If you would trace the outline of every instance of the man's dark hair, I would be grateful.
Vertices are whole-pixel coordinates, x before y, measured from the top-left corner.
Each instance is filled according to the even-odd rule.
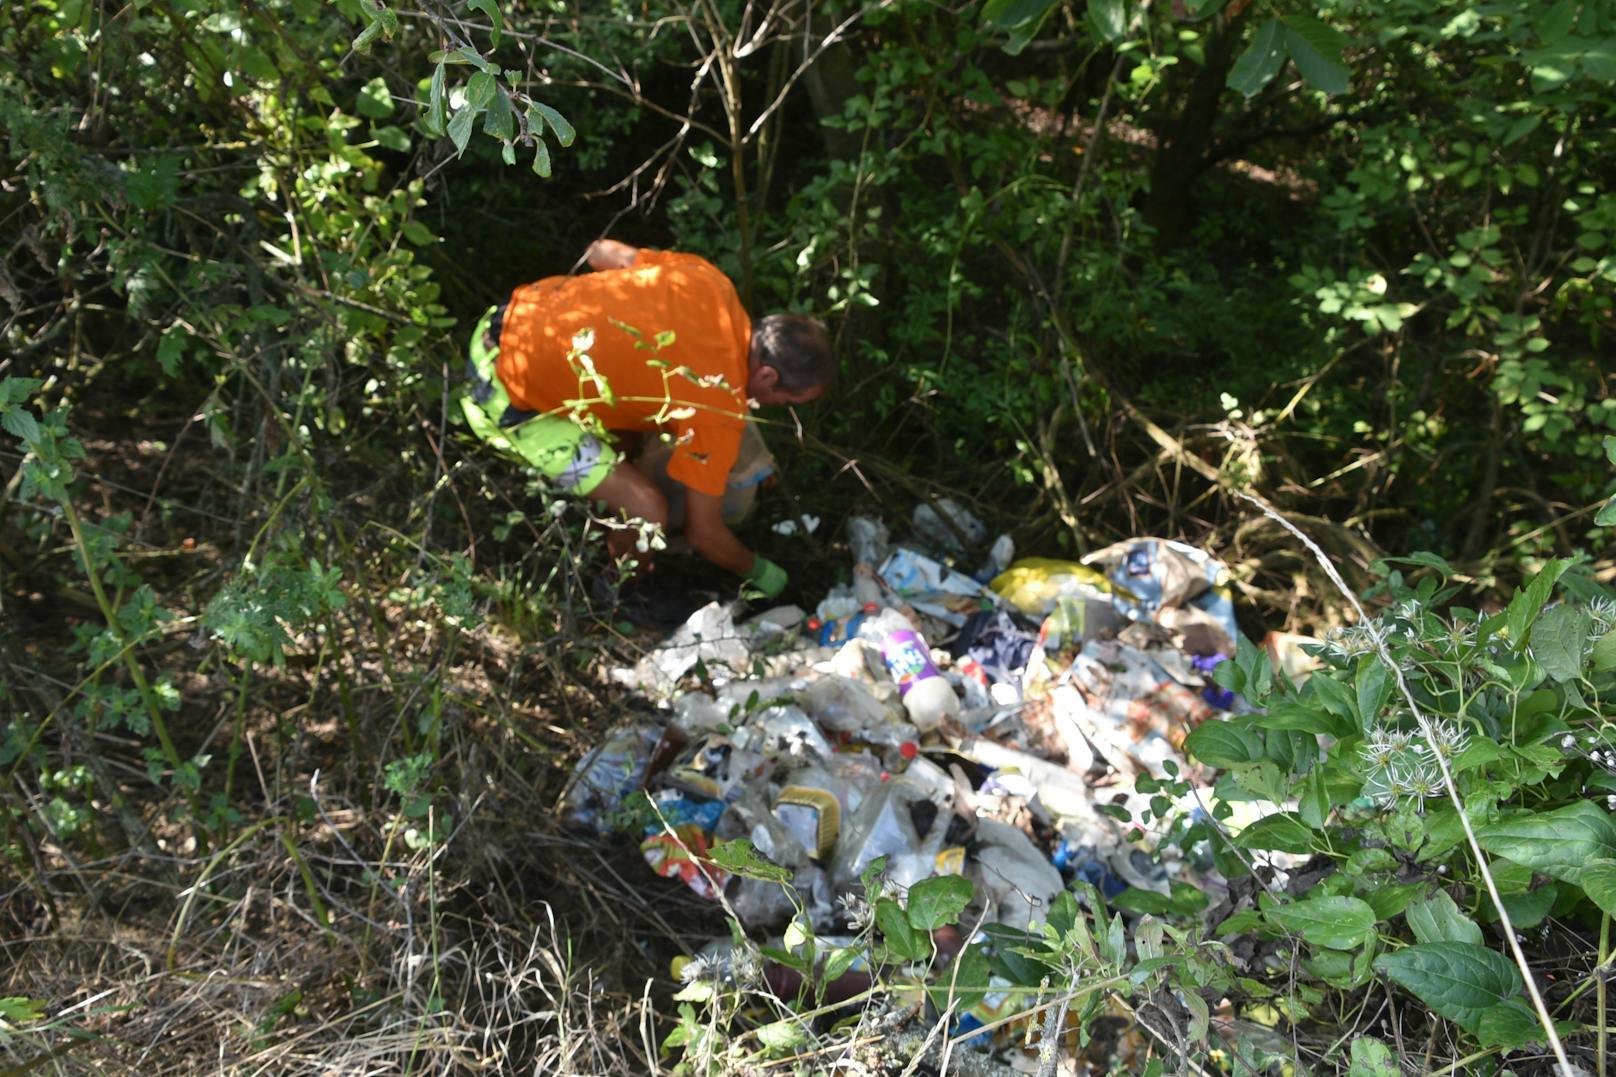
[[[755,365],[772,367],[778,372],[780,386],[790,392],[799,392],[817,387],[830,388],[835,379],[836,361],[827,331],[822,323],[808,315],[776,314],[761,318],[753,326],[750,348],[751,358]]]

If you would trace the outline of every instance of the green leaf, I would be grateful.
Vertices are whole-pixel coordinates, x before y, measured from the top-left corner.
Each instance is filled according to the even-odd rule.
[[[1532,626],[1530,636],[1532,655],[1550,678],[1557,682],[1577,680],[1581,676],[1583,647],[1591,627],[1591,617],[1585,608],[1569,604],[1560,604],[1545,610]]]
[[[1502,140],[1502,145],[1507,146],[1512,144],[1529,134],[1541,124],[1542,116],[1534,114],[1520,117],[1511,123]]]
[[[1315,765],[1308,773],[1299,798],[1298,806],[1301,819],[1308,826],[1317,829],[1324,829],[1329,816],[1331,805],[1329,794],[1324,778],[1322,767]]]
[[[1522,983],[1514,965],[1501,954],[1478,945],[1459,942],[1436,942],[1416,945],[1382,956],[1375,961],[1375,970],[1403,987],[1437,1013],[1473,1033],[1479,1028],[1482,1016],[1488,1009],[1506,1002],[1520,992]]]
[[[42,379],[28,377],[8,376],[0,380],[0,406],[20,403],[26,400],[44,384]]]
[[[426,246],[435,242],[436,238],[428,227],[418,220],[410,220],[403,225],[401,231],[405,239],[419,246]]]
[[[790,870],[768,861],[756,852],[750,840],[741,838],[715,843],[708,853],[713,863],[727,872],[749,878],[783,883],[791,880],[792,874]]]
[[[1285,812],[1268,816],[1247,827],[1234,837],[1233,842],[1237,847],[1249,850],[1265,850],[1289,852],[1303,854],[1313,852],[1313,832],[1295,813]]]
[[[1549,562],[1523,587],[1516,592],[1504,614],[1504,621],[1512,644],[1519,650],[1527,643],[1529,630],[1548,601],[1559,578],[1570,567],[1571,559],[1557,559]]]
[[[1356,730],[1356,724],[1344,721],[1322,705],[1323,701],[1311,702],[1289,700],[1271,706],[1265,713],[1255,716],[1255,723],[1263,729],[1272,731],[1277,730],[1314,734],[1325,734],[1338,738],[1349,735]],[[1331,680],[1326,674],[1316,678],[1321,683]]]
[[[1402,1070],[1388,1047],[1382,1042],[1371,1037],[1360,1036],[1354,1039],[1351,1046],[1349,1068],[1346,1077],[1402,1077]]]
[[[1604,858],[1616,858],[1616,819],[1592,803],[1581,801],[1550,812],[1526,812],[1517,814],[1485,827],[1477,832],[1478,841],[1485,850],[1560,880],[1578,884],[1584,869],[1593,861]]]
[[[369,81],[360,89],[357,100],[357,111],[362,115],[372,118],[383,118],[392,114],[395,108],[393,100],[385,81],[380,75]]]
[[[776,1051],[785,1051],[793,1049],[806,1042],[806,1033],[802,1019],[785,1019],[761,1026],[756,1031],[756,1035],[765,1048]],[[491,4],[492,0],[482,0]],[[474,5],[480,0],[473,0]]]
[[[496,93],[489,103],[484,123],[484,131],[503,142],[508,142],[513,138],[515,129],[515,119],[509,99],[504,93]]]
[[[1448,892],[1439,890],[1431,896],[1412,903],[1405,912],[1405,918],[1418,943],[1453,942],[1481,945],[1483,941],[1482,929],[1460,911]]]
[[[410,139],[403,129],[395,125],[388,125],[372,129],[371,136],[377,143],[385,148],[398,152],[408,152],[411,147]]]
[[[428,133],[437,138],[444,132],[446,102],[447,98],[445,65],[440,61],[435,67],[430,80],[429,95],[429,105],[423,124]]]
[[[564,148],[572,146],[575,136],[575,131],[571,124],[557,111],[549,106],[535,101],[530,104],[528,111],[529,122],[536,137],[542,133],[540,126],[534,116],[541,118],[554,134],[560,146]]]
[[[542,138],[534,137],[535,153],[531,169],[542,178],[549,178],[551,174],[551,162],[548,147]]]
[[[1600,672],[1609,672],[1616,669],[1616,629],[1603,635],[1592,649],[1591,660],[1594,669]]]
[[[1602,527],[1616,525],[1616,497],[1612,497],[1600,510],[1595,518],[1595,524]]]
[[[991,963],[980,945],[971,945],[961,957],[956,968],[937,976],[927,993],[933,1005],[940,1011],[946,1010],[952,1000],[959,1011],[979,1004],[987,993],[992,972]]]
[[[1521,893],[1502,895],[1501,900],[1515,929],[1526,929],[1536,926],[1549,916],[1559,896],[1559,886],[1553,882],[1539,886],[1535,886]]]
[[[1343,35],[1316,19],[1309,16],[1295,14],[1283,16],[1286,49],[1305,79],[1326,94],[1345,93],[1349,86],[1349,70],[1341,63],[1340,52],[1347,40]]]
[[[1381,710],[1390,698],[1394,688],[1394,680],[1377,654],[1368,654],[1361,659],[1355,677],[1356,702],[1361,730],[1367,734],[1375,727]]]
[[[1580,883],[1589,899],[1607,915],[1616,917],[1616,859],[1608,858],[1599,858],[1588,863],[1581,874]]]
[[[489,105],[498,90],[496,76],[488,71],[479,71],[471,76],[467,82],[465,108],[482,109]]]
[[[478,110],[467,104],[458,110],[449,121],[446,131],[456,148],[457,156],[463,153],[469,141]]]
[[[37,443],[41,437],[41,431],[38,422],[30,412],[22,408],[9,408],[0,414],[0,426],[7,432],[29,444]]]
[[[987,0],[982,9],[981,20],[984,25],[1001,30],[1011,30],[1041,23],[1050,10],[1055,7],[1058,0]]]
[[[468,0],[468,10],[484,12],[491,24],[491,42],[496,49],[501,42],[503,23],[501,14],[495,0]]]
[[[1285,26],[1276,18],[1269,18],[1258,30],[1251,44],[1235,63],[1227,76],[1226,85],[1248,97],[1253,96],[1275,77],[1285,60],[1284,41]]]
[[[1128,19],[1124,0],[1089,0],[1087,7],[1087,18],[1099,38],[1107,42],[1114,43],[1123,39],[1127,32]]]
[[[1185,750],[1195,758],[1208,765],[1226,768],[1254,763],[1264,759],[1264,744],[1262,738],[1245,724],[1228,721],[1210,721],[1202,724],[1189,734],[1184,743]]]
[[[1283,905],[1267,910],[1265,914],[1268,921],[1281,929],[1298,934],[1314,945],[1343,950],[1359,946],[1375,934],[1376,914],[1365,901],[1352,897],[1338,896],[1311,899]]]
[[[875,911],[875,921],[889,950],[902,960],[917,960],[927,955],[930,951],[929,937],[916,930],[901,907],[893,900],[884,898],[877,901]]]
[[[918,882],[909,889],[907,913],[910,922],[917,930],[928,931],[953,923],[969,903],[973,893],[972,884],[961,875],[940,875]]]
[[[1483,1011],[1475,1033],[1482,1047],[1496,1047],[1519,1048],[1534,1044],[1544,1043],[1546,1039],[1542,1024],[1534,1012],[1522,999],[1512,999]],[[1572,1026],[1563,1024],[1563,1031],[1568,1032]]]

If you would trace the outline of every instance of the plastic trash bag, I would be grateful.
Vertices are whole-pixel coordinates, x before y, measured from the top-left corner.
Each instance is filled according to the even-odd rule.
[[[1074,561],[1035,557],[1017,560],[1004,572],[992,580],[988,586],[996,594],[1024,615],[1043,619],[1050,614],[1061,596],[1095,600],[1107,604],[1111,602],[1112,584],[1103,571]]]
[[[569,824],[589,829],[601,835],[610,834],[617,826],[613,817],[620,809],[625,798],[643,785],[649,760],[661,736],[660,730],[651,725],[629,725],[613,730],[604,742],[585,755],[577,765],[562,802],[563,819]]]

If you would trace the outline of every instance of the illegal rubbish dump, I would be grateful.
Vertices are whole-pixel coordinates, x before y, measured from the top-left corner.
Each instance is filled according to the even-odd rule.
[[[1210,858],[1161,841],[1167,827],[1205,816],[1199,773],[1179,751],[1186,735],[1243,703],[1214,682],[1211,672],[1234,652],[1238,633],[1223,566],[1195,547],[1151,537],[1118,543],[1079,562],[1017,559],[1006,535],[974,573],[952,569],[943,558],[985,543],[986,531],[956,505],[916,513],[916,542],[894,547],[880,521],[855,516],[847,529],[854,560],[852,585],[828,594],[813,613],[779,607],[736,624],[734,608],[711,603],[632,668],[614,675],[666,707],[665,723],[622,726],[580,763],[564,803],[569,823],[599,832],[632,834],[652,870],[717,903],[746,931],[708,944],[683,973],[733,981],[747,967],[787,1004],[809,983],[818,999],[848,997],[871,983],[870,947],[858,948],[855,935],[876,920],[885,941],[884,960],[922,960],[931,984],[964,986],[946,959],[965,948],[975,990],[954,998],[949,1037],[1026,1062],[1025,1025],[1010,1018],[1038,1002],[1037,984],[1015,983],[1017,942],[1072,919],[1073,895],[1139,913],[1216,900],[1224,885]],[[946,992],[930,999],[932,1021],[951,1004]],[[930,911],[915,915],[916,894]]]

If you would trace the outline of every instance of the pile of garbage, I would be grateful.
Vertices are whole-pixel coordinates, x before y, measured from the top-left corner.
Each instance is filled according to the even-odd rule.
[[[580,763],[563,805],[571,823],[605,833],[637,832],[649,867],[726,906],[760,938],[804,916],[820,936],[845,930],[871,863],[884,857],[883,885],[907,888],[938,874],[964,875],[976,895],[965,921],[1027,929],[1074,880],[1087,881],[1109,898],[1129,889],[1168,894],[1175,877],[1216,886],[1138,823],[1154,794],[1135,792],[1140,775],[1173,781],[1196,774],[1179,749],[1191,729],[1242,703],[1214,683],[1210,672],[1233,652],[1238,632],[1225,567],[1196,547],[1150,537],[1118,543],[1078,561],[1015,558],[1012,539],[1001,535],[974,572],[950,566],[987,544],[986,528],[965,510],[947,501],[916,510],[913,542],[894,546],[882,521],[856,516],[847,523],[854,573],[811,612],[782,606],[736,624],[736,608],[711,603],[635,666],[613,675],[666,707],[666,721],[622,726]],[[707,856],[715,843],[739,838],[787,874],[790,884],[726,873]]]

